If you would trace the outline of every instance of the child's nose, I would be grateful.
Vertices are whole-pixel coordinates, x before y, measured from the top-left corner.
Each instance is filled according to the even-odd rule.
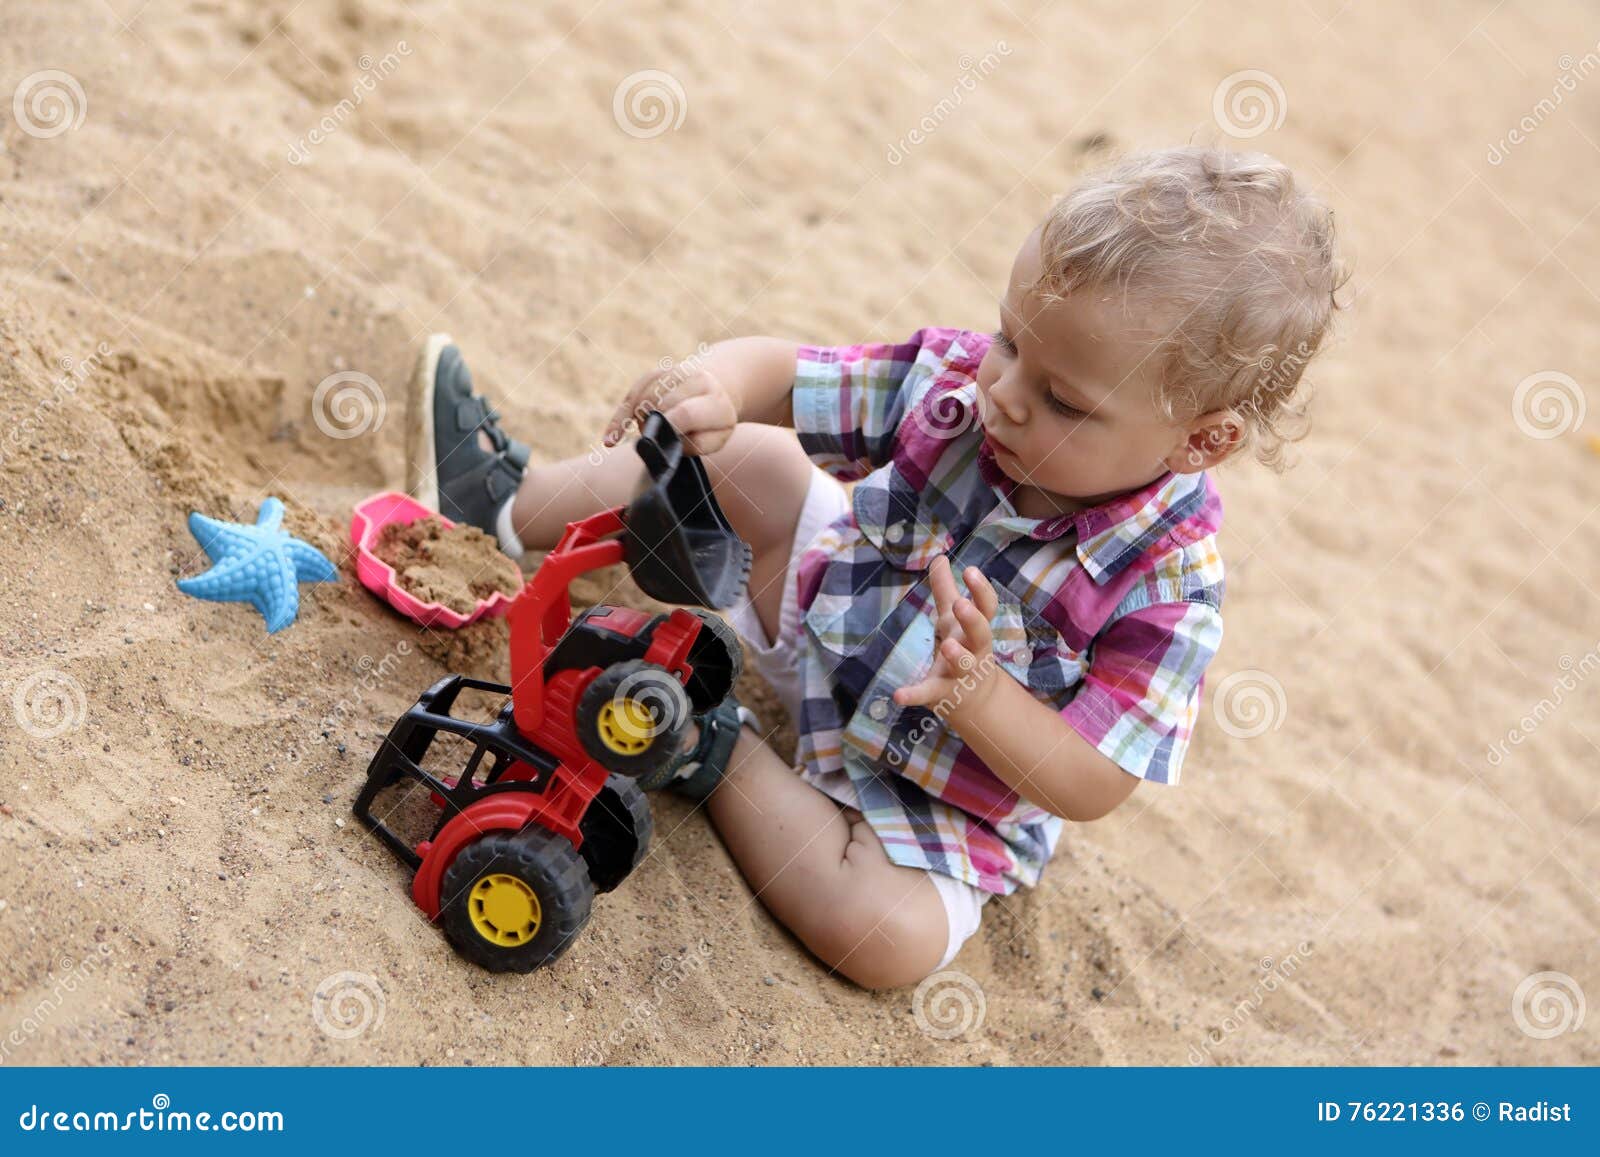
[[[993,409],[998,412],[1004,420],[1013,425],[1020,425],[1026,419],[1026,411],[1021,392],[1011,373],[1003,373],[988,391],[987,403]]]

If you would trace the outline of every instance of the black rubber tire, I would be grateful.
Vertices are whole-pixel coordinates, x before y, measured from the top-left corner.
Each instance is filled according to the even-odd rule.
[[[595,678],[580,697],[575,720],[580,743],[588,754],[609,771],[632,777],[644,776],[676,758],[691,720],[690,700],[683,686],[666,668],[636,658],[612,665]],[[601,738],[601,712],[625,689],[629,698],[643,703],[652,710],[653,720],[646,748],[634,753],[617,752]]]
[[[687,608],[705,624],[687,658],[694,670],[685,687],[696,715],[717,705],[731,692],[743,669],[743,648],[737,633],[725,619],[707,610],[696,608]]]
[[[653,833],[653,818],[648,799],[636,779],[612,773],[604,787],[591,803],[580,823],[583,840],[580,851],[595,889],[601,893],[610,892],[623,882],[646,855]]]
[[[527,973],[553,962],[570,947],[590,917],[594,891],[585,863],[567,839],[541,828],[531,827],[518,833],[496,832],[484,836],[462,849],[443,877],[440,923],[461,956],[489,971]],[[502,947],[481,936],[473,925],[469,908],[472,889],[483,876],[496,873],[512,875],[531,887],[540,904],[539,930],[527,943],[513,947]]]

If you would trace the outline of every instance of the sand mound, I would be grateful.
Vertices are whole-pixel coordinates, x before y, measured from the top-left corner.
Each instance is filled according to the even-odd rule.
[[[952,4],[932,11],[752,4],[697,20],[659,8],[383,0],[302,4],[8,0],[0,14],[0,96],[54,84],[61,131],[38,104],[0,107],[0,841],[0,1034],[7,1063],[1144,1062],[1595,1063],[1596,1034],[1526,1032],[1527,977],[1550,972],[1600,994],[1595,705],[1595,426],[1519,405],[1550,387],[1574,410],[1597,359],[1594,199],[1600,89],[1584,85],[1496,163],[1488,150],[1550,93],[1561,54],[1592,49],[1592,23],[1578,4],[1439,10]],[[504,678],[505,624],[420,632],[353,581],[346,532],[352,503],[404,479],[401,398],[418,342],[451,329],[517,434],[544,456],[584,452],[632,376],[728,334],[768,331],[828,342],[900,337],[929,322],[987,328],[1013,249],[1053,196],[1105,148],[1215,137],[1227,81],[1253,69],[1272,77],[1261,144],[1329,193],[1357,260],[1361,311],[1321,370],[1318,427],[1291,475],[1227,469],[1228,634],[1182,789],[1143,789],[1109,820],[1071,830],[1041,889],[989,905],[983,930],[955,962],[974,1023],[951,1041],[913,993],[865,994],[823,973],[756,903],[700,814],[660,798],[656,848],[558,968],[530,977],[489,976],[465,966],[413,907],[395,860],[347,818],[369,755],[394,717],[446,670]],[[252,610],[184,598],[173,579],[203,566],[186,514],[250,519],[267,494],[285,499],[288,527],[341,565],[341,581],[305,587],[299,623],[269,638]],[[354,1036],[327,1031],[329,1000],[347,990],[384,1009]],[[651,68],[666,120],[639,120],[627,92]],[[579,598],[644,602],[622,575],[599,575]]]

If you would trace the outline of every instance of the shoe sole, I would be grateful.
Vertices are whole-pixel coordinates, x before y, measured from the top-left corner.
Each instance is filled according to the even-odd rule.
[[[429,337],[417,361],[410,387],[408,410],[408,490],[417,501],[436,512],[440,509],[434,419],[434,392],[438,363],[443,351],[454,342],[448,334],[438,333]]]

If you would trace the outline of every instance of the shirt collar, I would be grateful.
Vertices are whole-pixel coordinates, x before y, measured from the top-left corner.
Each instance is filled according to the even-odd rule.
[[[1053,541],[1072,529],[1077,532],[1076,554],[1097,585],[1107,582],[1170,534],[1176,545],[1185,545],[1219,529],[1221,520],[1220,498],[1208,474],[1176,474],[1169,471],[1144,487],[1082,511],[1033,520],[1026,533],[1037,541]],[[981,443],[977,461],[983,478],[1010,502],[1017,484],[1001,471],[988,443]]]
[[[1078,531],[1077,551],[1080,561],[1098,585],[1108,581],[1169,536],[1175,546],[1187,545],[1221,528],[1221,500],[1208,473],[1178,474],[1168,472],[1143,488],[1075,514],[1061,517],[1069,519]]]

